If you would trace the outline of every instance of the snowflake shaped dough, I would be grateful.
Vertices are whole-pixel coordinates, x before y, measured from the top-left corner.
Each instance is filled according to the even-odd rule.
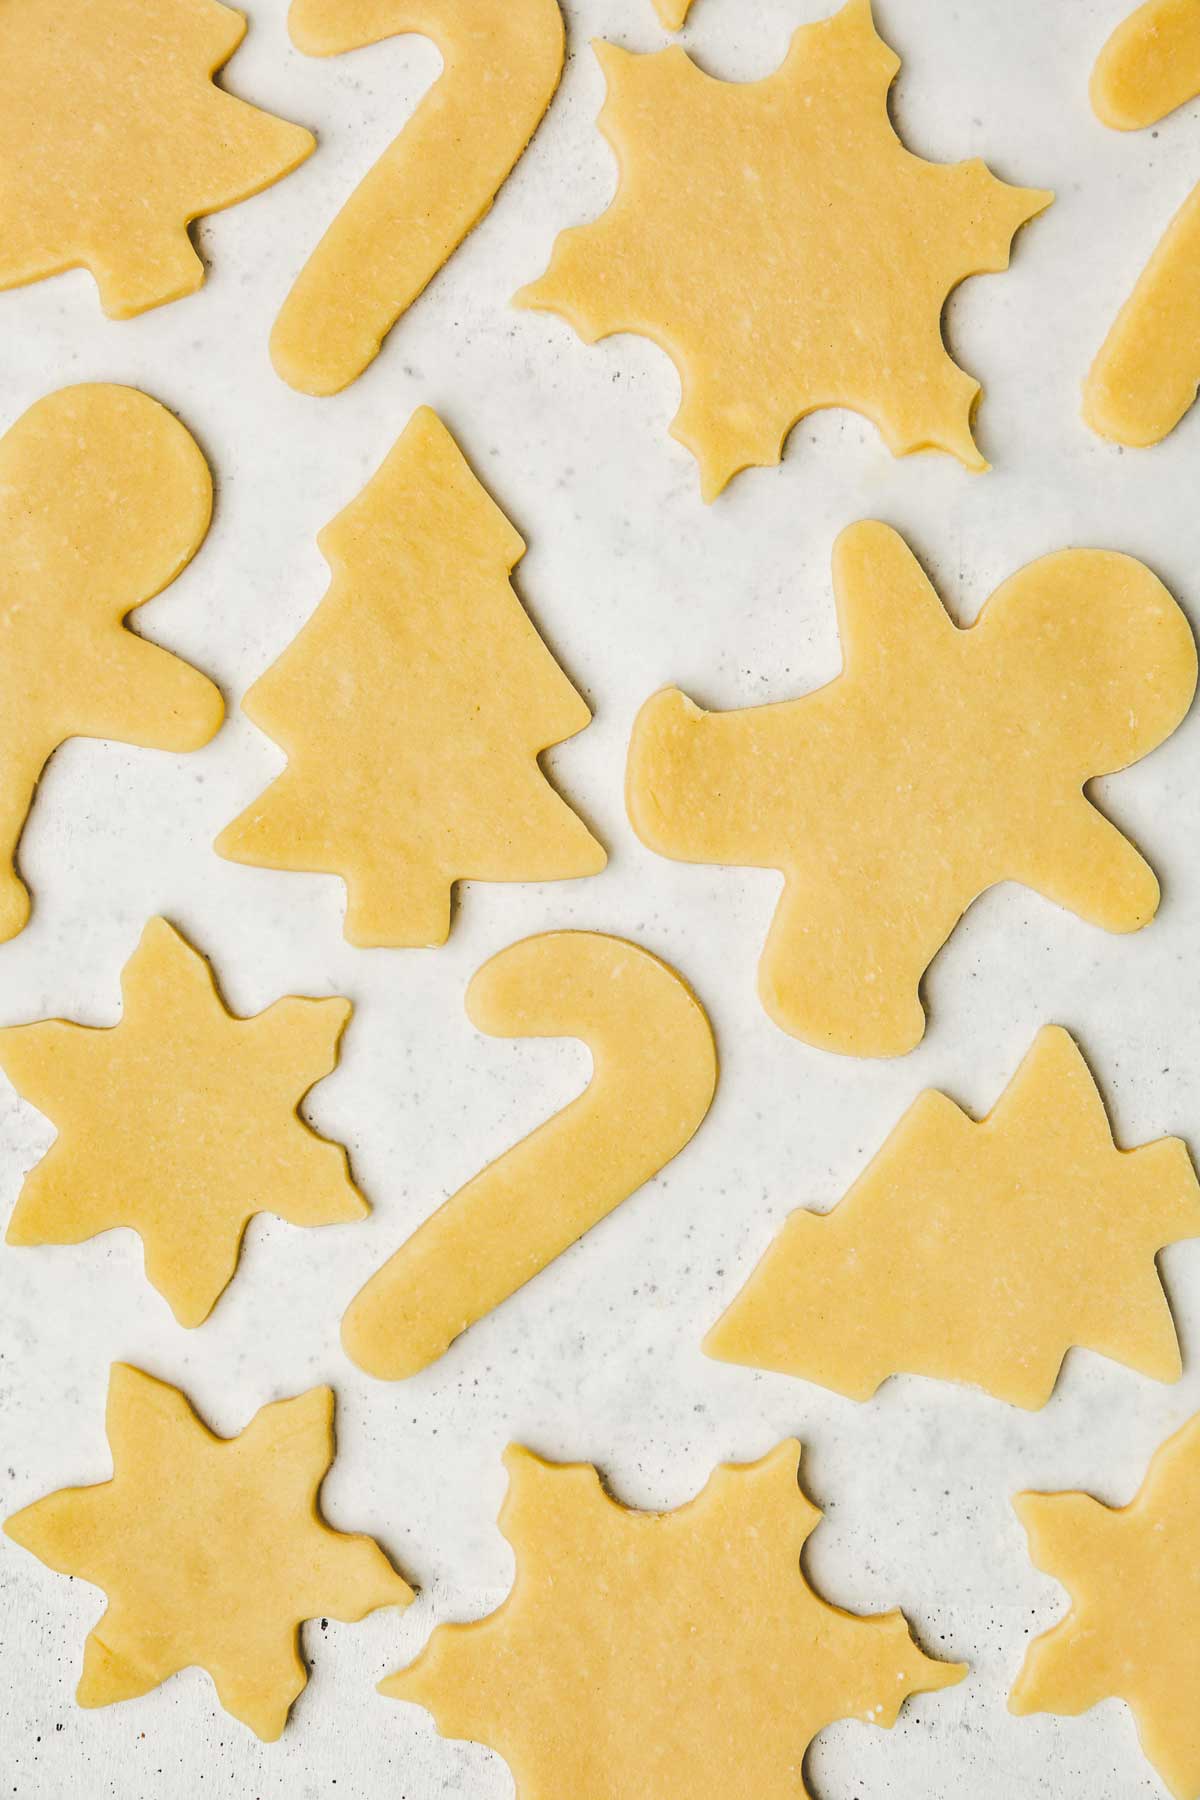
[[[164,919],[154,919],[122,974],[123,1017],[116,1026],[99,1030],[56,1019],[0,1030],[0,1065],[21,1094],[57,1125],[59,1137],[26,1180],[8,1229],[10,1244],[76,1243],[118,1226],[132,1226],[143,1239],[147,1275],[184,1326],[201,1324],[234,1274],[247,1220],[266,1209],[300,1226],[358,1220],[369,1209],[350,1178],[345,1150],[312,1132],[296,1112],[304,1093],[333,1069],[350,1008],[346,1000],[286,997],[252,1018],[236,1018],[225,1009],[208,964]]]
[[[546,275],[518,295],[518,304],[560,313],[588,343],[623,330],[649,337],[673,358],[684,393],[671,433],[697,457],[705,500],[712,500],[743,467],[777,463],[792,425],[819,407],[846,406],[871,418],[895,455],[930,447],[946,450],[974,470],[985,467],[970,428],[980,384],[952,361],[941,341],[940,318],[948,293],[969,274],[1005,269],[1016,229],[1050,203],[1052,194],[1003,184],[979,161],[934,165],[908,152],[891,126],[886,99],[900,60],[875,32],[869,0],[850,0],[834,18],[798,29],[780,69],[763,80],[739,85],[710,78],[678,47],[640,57],[603,42],[596,47],[610,90],[599,124],[618,155],[622,180],[614,202],[598,221],[560,234]]]
[[[901,1613],[856,1618],[824,1602],[810,1588],[800,1567],[801,1549],[821,1517],[797,1487],[798,1443],[789,1439],[756,1464],[720,1466],[694,1501],[666,1515],[632,1511],[609,1499],[592,1465],[552,1465],[515,1446],[505,1454],[511,1485],[500,1522],[518,1557],[515,1589],[497,1612],[475,1623],[440,1626],[416,1663],[381,1684],[382,1693],[428,1707],[444,1735],[486,1742],[503,1755],[514,1775],[519,1800],[613,1800],[652,1795],[657,1800],[800,1799],[805,1749],[820,1730],[842,1717],[890,1727],[908,1695],[954,1685],[965,1668],[931,1660],[916,1647]]]
[[[189,222],[249,198],[288,173],[310,154],[316,142],[308,131],[257,109],[213,85],[213,76],[233,54],[246,30],[245,16],[213,0],[5,0],[0,10],[0,191],[5,226],[0,237],[0,288],[19,286],[83,265],[93,274],[107,315],[124,319],[197,290],[205,270],[188,237]]]
[[[1113,1509],[1080,1492],[1024,1493],[1014,1501],[1037,1566],[1069,1589],[1073,1603],[1066,1617],[1031,1645],[1009,1704],[1014,1713],[1051,1712],[1075,1717],[1109,1696],[1122,1698],[1133,1711],[1142,1748],[1176,1800],[1196,1800],[1200,1793],[1200,1428],[1199,1414],[1156,1451],[1141,1490],[1127,1507]]]
[[[299,1651],[299,1623],[322,1614],[353,1623],[384,1605],[406,1606],[414,1595],[372,1538],[335,1532],[319,1516],[318,1491],[334,1457],[332,1391],[323,1387],[262,1407],[243,1432],[227,1440],[210,1433],[181,1391],[128,1365],[115,1364],[110,1376],[106,1423],[114,1475],[103,1484],[58,1490],[7,1520],[5,1533],[52,1568],[104,1588],[109,1607],[87,1639],[77,1701],[87,1709],[141,1696],[186,1667],[207,1669],[223,1707],[267,1741],[277,1739],[308,1676]]]

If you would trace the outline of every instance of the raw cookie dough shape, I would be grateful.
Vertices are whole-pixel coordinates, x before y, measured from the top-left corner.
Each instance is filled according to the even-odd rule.
[[[342,1335],[347,1352],[360,1367],[382,1379],[401,1379],[434,1362],[463,1330],[494,1309],[666,1165],[688,1143],[709,1110],[718,1068],[711,1028],[700,1002],[672,968],[625,940],[590,932],[566,931],[535,936],[514,944],[483,965],[467,988],[466,1005],[473,1024],[492,1035],[516,1037],[578,1037],[591,1050],[595,1072],[585,1092],[471,1180],[425,1222],[359,1293],[344,1317]]]
[[[0,942],[16,936],[29,918],[29,895],[14,866],[18,844],[44,765],[70,736],[98,737],[175,752],[197,750],[211,739],[224,715],[218,689],[190,665],[121,627],[127,615],[166,587],[186,566],[207,533],[213,487],[206,461],[189,433],[164,407],[137,390],[104,383],[58,389],[33,405],[0,440],[0,639],[3,643],[4,706],[0,708]]]
[[[518,1559],[514,1589],[498,1610],[476,1623],[440,1625],[416,1663],[380,1684],[383,1694],[427,1707],[443,1736],[485,1742],[505,1758],[520,1800],[569,1795],[604,1800],[644,1795],[657,1800],[802,1800],[801,1763],[808,1745],[823,1728],[843,1717],[891,1727],[908,1695],[954,1686],[966,1667],[928,1659],[918,1648],[900,1611],[860,1618],[817,1597],[801,1571],[801,1550],[822,1516],[797,1486],[798,1442],[788,1439],[754,1465],[720,1465],[695,1500],[665,1515],[629,1510],[607,1497],[593,1466],[549,1464],[515,1445],[504,1456],[511,1481],[500,1524]]]
[[[863,521],[844,530],[833,548],[833,575],[845,664],[836,680],[798,700],[707,714],[677,689],[665,689],[646,702],[634,726],[627,773],[627,806],[634,829],[649,847],[676,860],[781,869],[786,883],[760,964],[759,991],[766,1010],[782,1029],[819,1047],[860,1056],[903,1055],[923,1037],[920,979],[971,901],[998,881],[1019,881],[1097,925],[1119,933],[1140,929],[1156,912],[1160,890],[1151,868],[1083,793],[1088,780],[1136,762],[1167,737],[1188,711],[1196,681],[1196,649],[1185,617],[1161,582],[1137,560],[1114,552],[1082,549],[1058,551],[1020,569],[996,590],[970,629],[957,629],[901,536],[882,523]]]
[[[667,31],[676,32],[683,28],[693,0],[652,0],[661,24]]]
[[[311,56],[332,56],[411,31],[435,41],[445,68],[402,131],[362,181],[323,236],[291,289],[272,331],[271,352],[276,371],[293,387],[314,395],[331,395],[353,382],[373,360],[388,332],[486,213],[535,132],[557,89],[564,58],[564,28],[557,0],[292,0],[288,20],[294,43]]]
[[[352,1009],[346,1000],[287,997],[251,1018],[237,1018],[224,1007],[208,963],[160,917],[150,922],[122,975],[123,1012],[120,1024],[101,1030],[57,1020],[0,1029],[0,1065],[18,1091],[55,1124],[60,1135],[24,1182],[6,1237],[14,1245],[74,1244],[118,1226],[131,1226],[143,1239],[146,1273],[184,1327],[201,1324],[234,1274],[247,1221],[262,1210],[304,1227],[360,1219],[369,1209],[350,1178],[345,1149],[318,1136],[298,1116],[299,1101],[336,1066],[339,1040]]]
[[[1159,1380],[1175,1381],[1182,1369],[1175,1327],[1153,1260],[1160,1249],[1182,1237],[1200,1236],[1200,1189],[1184,1142],[1170,1137],[1124,1152],[1115,1147],[1101,1097],[1080,1051],[1061,1027],[1044,1027],[993,1111],[978,1125],[943,1093],[928,1089],[919,1097],[844,1199],[829,1214],[795,1211],[705,1343],[706,1353],[724,1360],[796,1375],[865,1402],[890,1375],[906,1372],[972,1383],[1017,1406],[1040,1408],[1051,1396],[1067,1349],[1084,1344]]]
[[[371,1537],[334,1530],[320,1517],[318,1491],[334,1457],[333,1393],[325,1386],[262,1407],[241,1434],[225,1440],[208,1431],[181,1391],[121,1362],[111,1368],[106,1423],[114,1475],[103,1484],[58,1490],[8,1519],[5,1533],[51,1568],[103,1588],[109,1607],[86,1641],[77,1702],[87,1709],[142,1696],[184,1668],[200,1666],[211,1676],[222,1706],[267,1742],[278,1738],[308,1677],[299,1647],[299,1624],[322,1615],[353,1623],[382,1606],[409,1604],[414,1594]]]
[[[1200,93],[1200,4],[1195,0],[1146,0],[1118,26],[1104,45],[1093,70],[1089,90],[1093,108],[1100,121],[1117,130],[1134,130],[1149,126]]]
[[[244,698],[244,711],[289,754],[285,773],[217,839],[218,854],[253,866],[341,875],[349,892],[344,935],[358,947],[444,944],[450,929],[452,884],[461,879],[534,882],[585,877],[605,867],[605,852],[544,776],[536,760],[544,750],[588,726],[591,711],[552,659],[508,580],[527,546],[475,477],[437,414],[421,407],[366,488],[317,538],[334,576],[330,589],[296,639]]]
[[[204,267],[188,236],[191,221],[248,199],[294,169],[311,153],[315,141],[309,131],[267,114],[215,86],[212,78],[238,47],[246,30],[245,16],[211,0],[5,0],[0,9],[0,182],[4,223],[0,238],[0,288],[12,288],[83,265],[94,276],[106,314],[123,319],[194,292],[204,281]]]
[[[1200,1566],[1200,1419],[1198,1415],[1156,1451],[1140,1491],[1127,1507],[1113,1509],[1080,1492],[1023,1493],[1013,1504],[1027,1531],[1032,1561],[1069,1590],[1073,1604],[1065,1618],[1031,1645],[1010,1697],[1010,1710],[1021,1715],[1042,1711],[1075,1717],[1109,1696],[1124,1700],[1134,1714],[1142,1750],[1177,1800],[1196,1800],[1200,1793]]]
[[[699,461],[703,496],[710,501],[746,466],[779,463],[787,436],[799,419],[819,408],[846,406],[872,419],[894,454],[939,447],[974,469],[984,468],[970,425],[980,385],[950,359],[940,336],[946,296],[968,275],[1007,268],[1015,230],[1050,203],[1052,194],[1005,185],[979,159],[955,165],[928,164],[900,144],[889,118],[886,98],[900,61],[875,33],[869,0],[850,0],[833,18],[797,29],[781,68],[760,82],[730,83],[710,78],[678,46],[640,57],[603,42],[595,47],[610,89],[599,122],[621,165],[618,195],[600,220],[559,234],[546,275],[517,295],[517,304],[560,313],[588,344],[619,331],[647,336],[670,356],[680,376],[683,400],[670,431]]]

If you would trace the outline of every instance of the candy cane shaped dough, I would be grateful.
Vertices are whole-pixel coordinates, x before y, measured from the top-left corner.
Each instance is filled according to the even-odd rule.
[[[1094,111],[1101,122],[1117,130],[1137,130],[1153,124],[1200,92],[1200,7],[1195,0],[1146,0],[1116,28],[1099,54],[1088,89]]]
[[[478,971],[466,991],[467,1014],[479,1029],[500,1037],[579,1037],[591,1050],[595,1073],[583,1094],[470,1180],[417,1230],[356,1296],[342,1322],[343,1345],[356,1364],[379,1379],[403,1379],[435,1361],[461,1332],[499,1305],[668,1163],[692,1137],[710,1108],[718,1071],[708,1016],[687,985],[670,967],[630,942],[593,932],[565,931],[530,937],[497,954]]]
[[[443,57],[444,71],[397,137],[360,183],[317,245],[286,298],[271,335],[271,356],[277,372],[293,387],[313,395],[331,395],[353,382],[373,360],[388,332],[491,206],[499,189],[523,153],[556,91],[564,60],[564,27],[557,0],[292,0],[288,28],[297,47],[311,55],[329,57],[411,31],[432,39]]]

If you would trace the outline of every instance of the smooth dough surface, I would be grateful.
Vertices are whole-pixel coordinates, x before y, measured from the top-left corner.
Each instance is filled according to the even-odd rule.
[[[1094,112],[1104,124],[1119,130],[1135,130],[1151,125],[1200,92],[1200,4],[1195,0],[1146,0],[1117,27],[1106,43],[1094,67],[1089,89]]]
[[[702,492],[711,501],[741,468],[778,463],[788,432],[803,415],[823,407],[846,406],[873,420],[894,454],[938,447],[973,469],[986,468],[970,430],[979,383],[955,364],[941,342],[941,315],[948,293],[969,274],[1006,269],[1016,228],[1051,203],[1050,193],[1006,186],[979,159],[954,165],[929,164],[903,147],[888,118],[887,95],[900,61],[875,33],[869,0],[850,0],[833,18],[797,29],[781,68],[763,80],[734,84],[709,77],[678,46],[640,57],[603,42],[596,47],[609,87],[599,125],[618,156],[621,186],[601,219],[560,233],[546,274],[516,297],[519,304],[560,313],[588,344],[618,331],[645,335],[671,356],[681,378],[683,402],[670,429],[700,464]]]
[[[692,0],[652,0],[659,19],[664,28],[669,31],[677,31],[683,28],[692,4]]]
[[[383,1380],[412,1375],[442,1354],[456,1336],[498,1305],[658,1172],[689,1141],[708,1112],[718,1073],[712,1030],[701,1003],[674,970],[634,944],[594,932],[567,931],[528,938],[502,951],[479,970],[467,990],[467,1010],[474,1024],[490,1034],[514,1037],[572,1036],[587,1043],[595,1068],[587,1091],[461,1188],[392,1256],[354,1300],[343,1321],[342,1340],[355,1363]]]
[[[1013,1502],[1027,1532],[1033,1562],[1069,1590],[1073,1604],[1066,1617],[1032,1644],[1010,1697],[1013,1713],[1049,1712],[1074,1716],[1115,1695],[1133,1710],[1142,1749],[1176,1800],[1196,1800],[1200,1793],[1200,1454],[1200,1419],[1198,1415],[1157,1450],[1139,1493],[1129,1505],[1115,1510],[1080,1492],[1024,1493]]]
[[[697,1499],[666,1515],[630,1511],[607,1497],[591,1465],[552,1465],[515,1446],[505,1456],[511,1482],[500,1523],[517,1556],[516,1584],[499,1611],[473,1624],[440,1625],[417,1662],[381,1684],[382,1693],[428,1707],[444,1736],[486,1742],[509,1763],[519,1800],[632,1800],[633,1795],[662,1800],[799,1800],[804,1752],[817,1733],[841,1717],[891,1727],[909,1694],[941,1689],[962,1680],[964,1666],[930,1660],[915,1646],[901,1612],[859,1618],[827,1604],[810,1589],[800,1565],[801,1549],[821,1517],[797,1486],[799,1444],[789,1439],[756,1464],[719,1466]]]
[[[92,273],[107,315],[123,319],[191,293],[203,283],[205,269],[187,234],[190,221],[251,197],[293,169],[310,154],[316,142],[308,131],[261,111],[213,85],[212,76],[231,56],[246,32],[245,17],[213,0],[5,0],[0,9],[0,190],[4,197],[4,225],[0,237],[0,288],[21,285],[82,265]]]
[[[317,1494],[334,1457],[333,1392],[324,1386],[263,1407],[239,1435],[221,1440],[204,1426],[181,1391],[120,1362],[111,1369],[106,1418],[114,1472],[108,1483],[56,1491],[8,1519],[5,1533],[53,1569],[103,1588],[109,1607],[87,1639],[76,1700],[89,1709],[141,1696],[186,1667],[199,1666],[210,1674],[222,1706],[265,1740],[277,1739],[308,1676],[299,1651],[299,1624],[322,1615],[354,1623],[381,1606],[409,1604],[413,1592],[370,1537],[335,1532],[320,1517]]]
[[[1090,370],[1084,388],[1084,419],[1098,435],[1130,447],[1148,447],[1169,434],[1193,404],[1200,379],[1200,185],[1196,186],[1171,221],[1110,330]]]
[[[26,1179],[8,1228],[7,1242],[18,1245],[74,1244],[117,1226],[133,1227],[143,1240],[147,1278],[164,1295],[181,1325],[200,1325],[234,1274],[246,1223],[259,1210],[308,1226],[360,1219],[369,1209],[350,1178],[345,1150],[317,1136],[297,1114],[301,1098],[336,1065],[338,1043],[352,1009],[345,999],[284,998],[250,1019],[231,1016],[219,996],[209,964],[165,920],[151,920],[122,975],[123,1012],[120,1024],[100,1030],[58,1020],[0,1029],[0,1066],[21,1095],[53,1121],[59,1135]]]
[[[244,712],[288,753],[285,773],[216,841],[219,854],[255,866],[341,875],[348,889],[345,936],[358,946],[440,945],[450,933],[452,884],[461,879],[538,882],[594,875],[606,864],[605,852],[541,773],[537,756],[590,723],[590,710],[551,657],[508,580],[526,545],[472,473],[450,434],[431,410],[421,408],[366,488],[317,538],[334,575],[330,589],[295,641],[245,696]]]
[[[297,46],[315,57],[339,54],[399,33],[415,32],[434,40],[443,58],[443,72],[392,144],[361,182],[321,239],[291,290],[272,332],[271,352],[276,371],[295,388],[316,395],[333,394],[355,380],[376,356],[387,333],[487,211],[537,128],[556,91],[564,59],[564,27],[557,0],[292,0],[288,23]]]
[[[1160,890],[1147,862],[1084,795],[1088,779],[1126,767],[1162,742],[1186,714],[1196,685],[1196,649],[1187,620],[1161,582],[1141,563],[1115,552],[1080,549],[1046,555],[1002,582],[970,629],[957,629],[901,536],[883,524],[864,520],[843,532],[834,546],[833,573],[845,666],[837,679],[803,699],[709,714],[673,688],[648,700],[634,725],[627,772],[627,805],[637,835],[651,848],[679,860],[781,869],[786,881],[760,966],[759,991],[767,1011],[781,1028],[819,1047],[865,1057],[904,1054],[924,1035],[920,978],[972,900],[996,882],[1017,880],[1109,931],[1135,931],[1154,917]]]
[[[1100,1094],[1079,1050],[1063,1029],[1044,1027],[993,1111],[978,1124],[939,1091],[922,1093],[844,1199],[829,1213],[794,1212],[747,1283],[705,1341],[713,1357],[800,1376],[864,1401],[892,1374],[904,1372],[972,1383],[1018,1406],[1038,1408],[1049,1399],[1068,1348],[1084,1344],[1159,1380],[1175,1381],[1182,1370],[1177,1334],[1153,1259],[1167,1243],[1200,1234],[1200,1189],[1184,1142],[1171,1137],[1126,1152],[1116,1149]]]
[[[189,433],[164,407],[137,390],[103,383],[59,389],[34,404],[0,440],[0,641],[3,645],[4,704],[0,709],[0,942],[16,935],[29,919],[29,895],[16,870],[16,851],[42,770],[58,745],[73,736],[108,738],[148,748],[190,752],[208,742],[224,718],[219,690],[191,666],[122,627],[127,614],[164,589],[189,562],[205,536],[211,515],[212,485],[206,461]]]

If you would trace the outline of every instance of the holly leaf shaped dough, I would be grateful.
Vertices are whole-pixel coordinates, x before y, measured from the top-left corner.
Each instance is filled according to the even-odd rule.
[[[1196,1416],[1156,1452],[1140,1491],[1129,1505],[1115,1510],[1080,1492],[1024,1493],[1014,1501],[1036,1565],[1070,1590],[1072,1609],[1054,1628],[1033,1642],[1009,1700],[1013,1713],[1048,1712],[1076,1716],[1109,1696],[1122,1698],[1133,1711],[1142,1748],[1176,1800],[1196,1800],[1200,1792],[1200,1522],[1200,1416]]]
[[[440,1626],[415,1664],[381,1683],[382,1693],[427,1707],[444,1736],[474,1739],[495,1748],[512,1770],[519,1800],[653,1795],[655,1800],[727,1800],[735,1794],[762,1800],[795,1800],[804,1793],[800,1767],[809,1742],[826,1726],[842,1717],[890,1727],[908,1695],[948,1687],[962,1679],[965,1667],[930,1660],[915,1646],[902,1613],[859,1618],[825,1603],[809,1587],[800,1566],[800,1551],[821,1517],[796,1484],[800,1445],[789,1439],[756,1464],[720,1466],[694,1501],[666,1515],[631,1511],[609,1499],[591,1465],[552,1465],[515,1446],[505,1454],[511,1484],[500,1523],[518,1558],[514,1590],[497,1612],[475,1623]]]
[[[339,874],[348,886],[346,937],[360,947],[441,945],[450,931],[452,885],[458,880],[546,881],[594,874],[606,864],[605,852],[544,776],[536,760],[543,750],[585,728],[592,716],[539,637],[508,580],[526,545],[474,476],[450,434],[430,409],[420,408],[366,489],[321,533],[318,542],[334,573],[329,592],[294,642],[246,695],[243,710],[289,754],[285,773],[216,841],[219,854],[254,866]]]
[[[295,168],[315,147],[310,132],[267,114],[213,85],[213,74],[231,57],[247,29],[244,15],[212,0],[5,0],[0,10],[0,176],[4,221],[0,239],[0,289],[23,285],[82,265],[92,273],[106,314],[124,319],[197,290],[205,269],[188,236],[189,222],[252,196]]]
[[[1187,712],[1196,683],[1196,648],[1185,615],[1151,571],[1132,558],[1103,550],[1061,550],[1020,569],[995,591],[970,629],[956,629],[902,537],[885,525],[867,520],[845,530],[834,545],[834,582],[845,659],[842,675],[804,698],[724,713],[705,713],[676,688],[648,700],[635,725],[628,762],[627,801],[631,822],[647,846],[681,860],[779,869],[786,881],[760,966],[759,989],[765,1007],[780,1028],[823,1048],[861,1056],[901,1055],[917,1045],[926,1025],[919,990],[922,975],[972,901],[998,881],[1017,880],[1105,929],[1128,933],[1147,924],[1158,908],[1158,881],[1142,857],[1084,794],[1088,779],[1127,767],[1167,738]]]
[[[795,1212],[704,1345],[713,1357],[804,1377],[863,1401],[890,1375],[904,1371],[975,1384],[1016,1405],[1038,1408],[1050,1398],[1068,1348],[1085,1344],[1159,1380],[1175,1381],[1182,1369],[1176,1331],[1153,1259],[1165,1244],[1200,1233],[1200,1189],[1184,1142],[1170,1137],[1126,1152],[1116,1149],[1099,1092],[1079,1050],[1061,1027],[1044,1028],[993,1111],[978,1125],[945,1095],[929,1089],[913,1105],[845,1199],[829,1213]]]
[[[29,897],[15,867],[16,850],[43,768],[55,749],[70,736],[109,738],[147,748],[190,752],[209,742],[224,717],[220,693],[199,671],[122,627],[128,613],[162,591],[188,564],[207,532],[213,499],[210,471],[194,439],[162,406],[136,389],[89,383],[59,390],[34,404],[0,440],[0,640],[3,644],[4,705],[0,708],[0,942],[16,935],[29,919]],[[11,13],[0,5],[0,40]]]
[[[619,331],[643,334],[672,356],[684,393],[671,430],[698,460],[706,501],[746,466],[775,464],[793,424],[814,409],[842,405],[871,418],[895,455],[930,447],[946,450],[972,469],[986,468],[970,430],[980,384],[955,364],[942,345],[940,319],[949,292],[970,274],[1006,269],[1016,228],[1050,204],[1051,193],[1004,185],[978,159],[955,165],[932,165],[908,151],[893,131],[886,101],[900,61],[875,33],[869,0],[849,0],[833,18],[797,30],[781,68],[760,82],[730,83],[710,78],[678,47],[639,57],[604,42],[596,47],[610,91],[599,124],[618,157],[622,177],[616,198],[599,221],[560,234],[546,275],[517,295],[518,304],[560,313],[588,343]]]
[[[207,962],[163,919],[154,919],[122,974],[123,1016],[118,1026],[100,1030],[58,1020],[0,1029],[0,1066],[21,1094],[56,1124],[58,1137],[22,1187],[6,1236],[15,1245],[75,1244],[116,1226],[130,1226],[143,1238],[147,1279],[164,1295],[181,1325],[202,1324],[234,1273],[246,1224],[256,1212],[268,1210],[298,1226],[357,1220],[369,1209],[352,1182],[344,1149],[319,1137],[297,1115],[301,1098],[336,1065],[337,1046],[351,1010],[346,1000],[286,997],[251,1019],[236,1018],[224,1007]]]
[[[120,1362],[111,1371],[106,1415],[114,1476],[103,1484],[59,1490],[16,1514],[4,1525],[7,1535],[53,1569],[102,1587],[110,1604],[86,1641],[77,1702],[87,1709],[141,1696],[184,1668],[200,1666],[212,1677],[221,1705],[265,1740],[277,1739],[308,1677],[299,1648],[299,1624],[319,1615],[355,1623],[382,1605],[406,1606],[414,1595],[372,1538],[335,1531],[320,1518],[318,1492],[334,1456],[332,1391],[323,1387],[263,1407],[240,1435],[222,1440],[206,1429],[181,1391]]]

